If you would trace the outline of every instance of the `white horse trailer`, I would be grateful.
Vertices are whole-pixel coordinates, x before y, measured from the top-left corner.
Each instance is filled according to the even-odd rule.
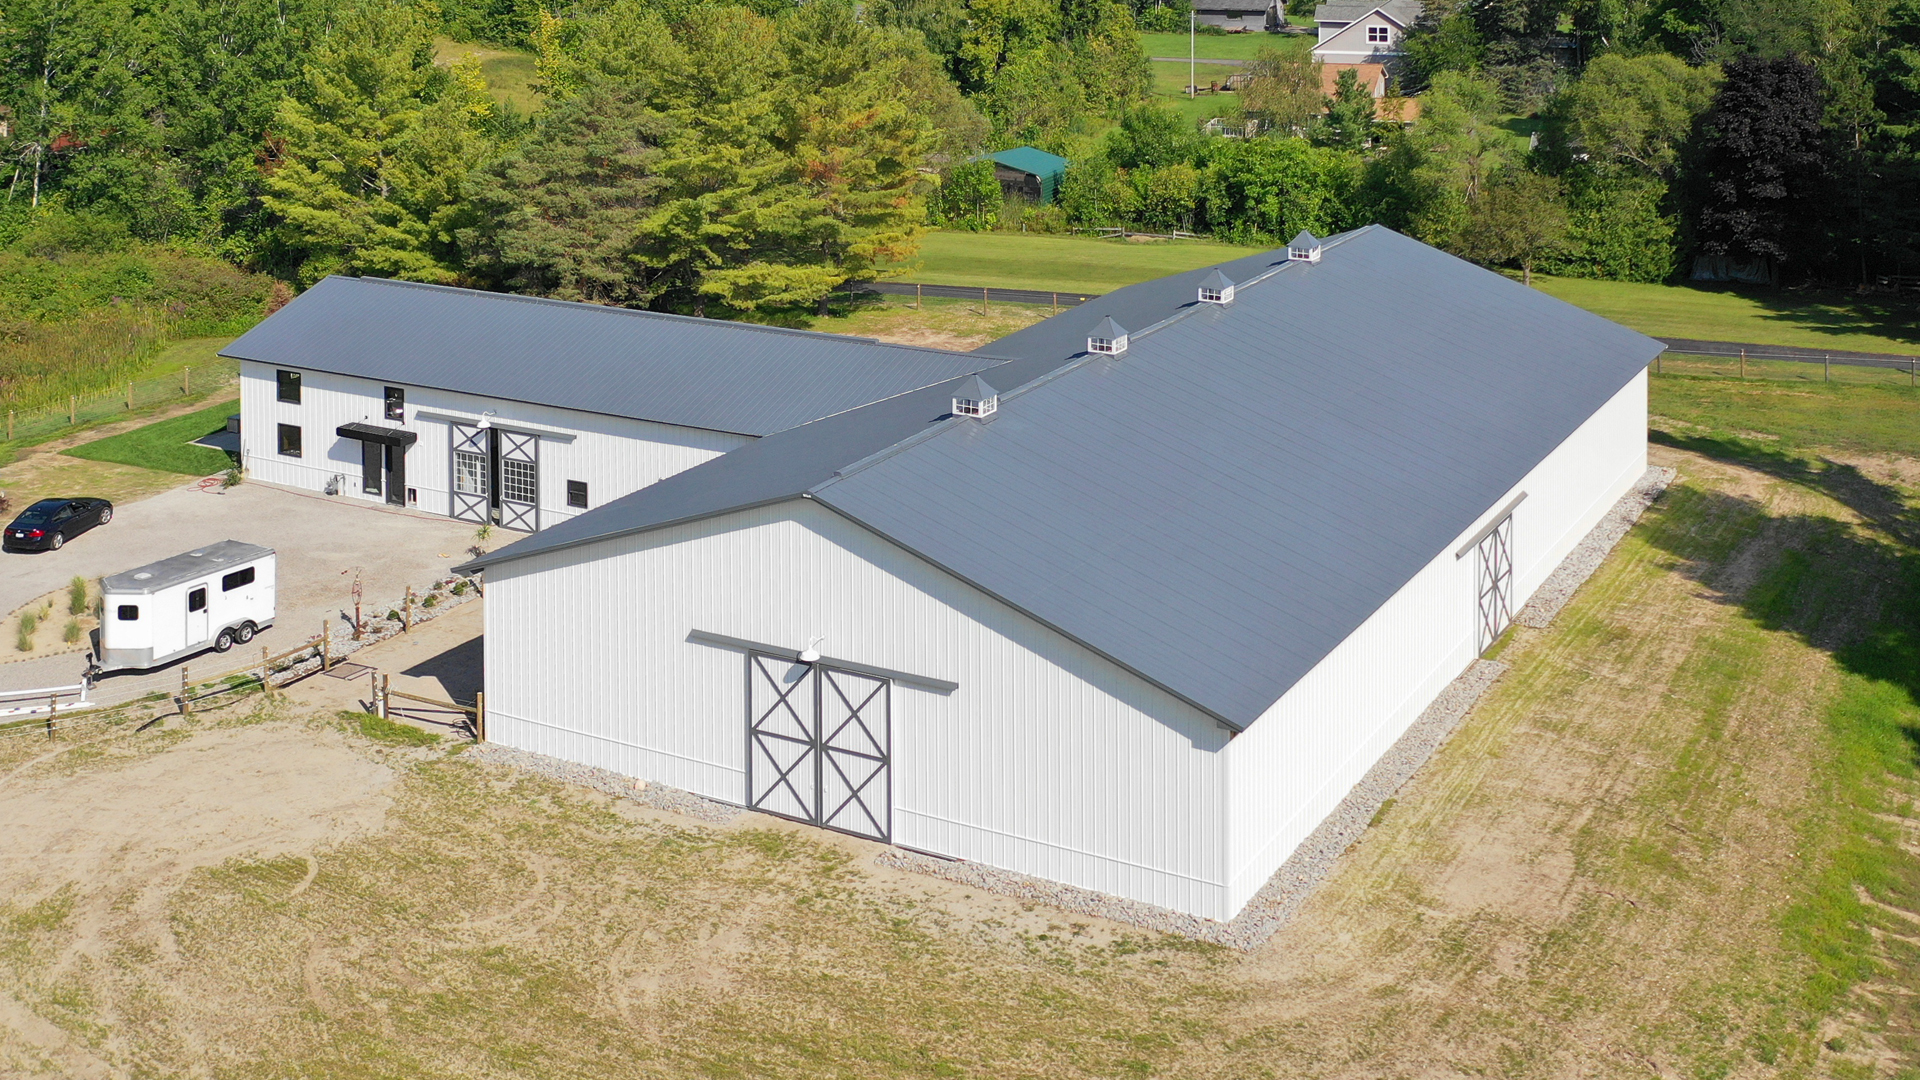
[[[101,623],[94,642],[94,671],[144,670],[208,649],[223,652],[272,624],[275,614],[275,552],[267,547],[226,540],[102,579]]]

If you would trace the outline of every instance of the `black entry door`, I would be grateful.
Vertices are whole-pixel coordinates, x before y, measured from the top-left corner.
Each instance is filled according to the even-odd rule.
[[[383,483],[386,470],[383,450],[388,449],[381,444],[362,439],[362,490],[367,495],[380,495],[383,491]]]
[[[391,505],[404,506],[406,499],[405,459],[406,447],[362,440],[362,476],[363,492],[369,495],[384,495],[385,501]]]
[[[406,501],[405,455],[407,448],[403,446],[386,445],[384,449],[384,469],[386,476],[386,503],[397,506],[404,506]]]

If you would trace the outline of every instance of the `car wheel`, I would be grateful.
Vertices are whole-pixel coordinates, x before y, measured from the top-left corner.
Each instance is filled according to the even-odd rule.
[[[236,629],[234,637],[238,643],[245,644],[254,638],[256,627],[252,622],[245,622]]]
[[[99,524],[104,525],[108,523],[112,520],[113,512],[112,507],[102,509],[99,520]]]
[[[230,650],[234,643],[235,639],[234,631],[229,628],[221,630],[215,640],[213,647],[214,651],[223,653]]]
[[[56,532],[52,537],[50,544],[50,550],[58,550],[62,548],[64,544],[65,538],[62,533]]]

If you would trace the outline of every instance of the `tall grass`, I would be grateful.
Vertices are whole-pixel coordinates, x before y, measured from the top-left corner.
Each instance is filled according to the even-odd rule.
[[[0,408],[27,409],[65,400],[69,395],[89,394],[132,378],[150,362],[165,341],[165,326],[158,316],[129,307],[95,312],[72,321],[52,323],[21,322],[0,326]]]

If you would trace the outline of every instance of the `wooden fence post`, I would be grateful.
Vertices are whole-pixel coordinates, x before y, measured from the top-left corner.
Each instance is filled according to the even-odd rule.
[[[329,620],[323,618],[322,631],[320,637],[320,653],[322,661],[321,671],[324,673],[330,670],[331,663],[330,630]]]
[[[268,648],[264,644],[261,646],[262,658],[262,663],[260,679],[263,691],[268,687],[268,681],[270,673],[269,654]]]
[[[380,716],[382,720],[390,720],[390,675],[383,673],[380,677],[380,691],[379,696]]]
[[[191,393],[191,382],[190,380],[191,370],[190,366],[183,366],[183,395],[187,395]]]
[[[77,395],[70,395],[69,404],[69,423],[72,425],[77,423]]]
[[[983,287],[983,315],[987,314],[990,309],[990,304],[989,291],[987,287]]]
[[[921,310],[923,307],[923,288],[921,284],[916,283],[916,295],[915,310]]]
[[[49,738],[54,737],[55,731],[55,719],[57,711],[57,693],[55,694],[50,694],[49,703],[49,714],[46,725],[46,732]]]
[[[1743,381],[1746,377],[1746,351],[1743,347],[1740,352],[1740,377]]]
[[[410,585],[406,588],[406,593],[403,605],[403,633],[410,632],[411,619],[414,601],[414,591]]]
[[[476,694],[475,707],[475,742],[486,742],[485,729],[485,715],[484,692],[479,690]]]
[[[189,678],[188,667],[183,664],[181,668],[181,683],[179,701],[179,713],[184,718],[191,717],[191,704],[188,693],[189,685]]]
[[[130,412],[134,406],[134,383],[130,379],[127,389],[127,408]]]
[[[10,409],[8,412],[7,425],[7,437],[8,441],[12,441],[14,437],[15,411]]]
[[[1052,296],[1052,314],[1058,315],[1059,311],[1059,306],[1058,293],[1053,291]]]
[[[1823,356],[1823,382],[1830,382],[1830,374],[1831,358],[1829,352]]]

